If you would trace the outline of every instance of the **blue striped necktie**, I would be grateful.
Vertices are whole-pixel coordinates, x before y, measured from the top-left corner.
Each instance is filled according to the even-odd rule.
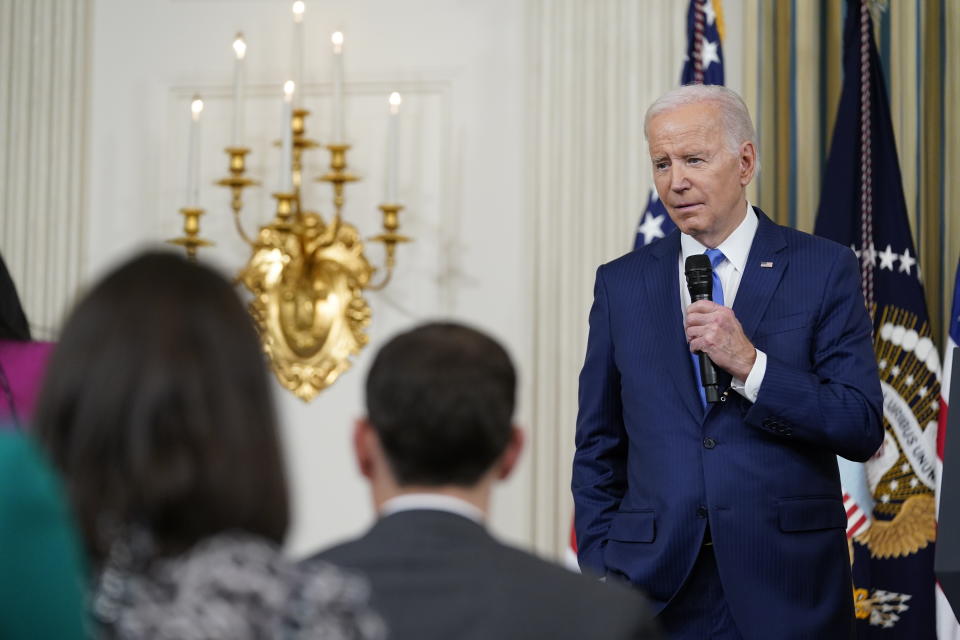
[[[721,282],[716,270],[718,266],[726,259],[723,253],[718,248],[708,249],[705,253],[709,258],[712,268],[712,300],[719,305],[724,305],[724,295]],[[696,353],[691,352],[696,378],[697,386],[702,404],[706,408],[707,404],[704,387],[702,386],[700,373],[699,358]]]

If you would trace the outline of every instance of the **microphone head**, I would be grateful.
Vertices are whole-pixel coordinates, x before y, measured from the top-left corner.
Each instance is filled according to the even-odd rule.
[[[704,299],[712,299],[712,288],[713,284],[712,267],[709,257],[704,254],[695,254],[688,257],[684,262],[687,286],[693,301]]]

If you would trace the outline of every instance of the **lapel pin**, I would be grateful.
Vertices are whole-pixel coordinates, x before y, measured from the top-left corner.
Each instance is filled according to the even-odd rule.
[[[764,261],[760,263],[760,267],[763,268],[772,268],[773,266],[773,262],[771,261]]]

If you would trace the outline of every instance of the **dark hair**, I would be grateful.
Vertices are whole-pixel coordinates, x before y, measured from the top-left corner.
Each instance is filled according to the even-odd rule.
[[[450,485],[469,486],[477,482],[503,453],[511,437],[511,420],[515,403],[516,373],[507,353],[499,343],[479,331],[455,323],[431,323],[394,337],[376,355],[366,380],[366,402],[369,419],[378,435],[395,478],[402,485],[420,484],[430,486]]]
[[[230,529],[240,529],[281,542],[288,526],[288,496],[274,408],[267,381],[266,367],[252,321],[229,283],[217,273],[170,253],[150,252],[135,258],[108,275],[79,303],[68,320],[50,362],[38,406],[36,425],[39,439],[62,474],[93,562],[102,563],[115,536],[134,527],[150,533],[159,556],[179,553],[206,536]]]
[[[1,256],[0,257],[0,340],[6,340],[27,341],[31,339],[29,325],[24,312],[14,283]]]

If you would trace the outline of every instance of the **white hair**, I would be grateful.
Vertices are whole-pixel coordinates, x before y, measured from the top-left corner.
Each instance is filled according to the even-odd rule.
[[[741,97],[734,91],[722,85],[689,84],[673,89],[654,101],[648,109],[644,119],[644,138],[649,139],[649,124],[654,117],[682,106],[701,103],[715,103],[719,109],[719,116],[731,153],[738,154],[741,143],[749,141],[753,144],[756,155],[756,172],[759,173],[760,164],[757,134],[748,110]]]

